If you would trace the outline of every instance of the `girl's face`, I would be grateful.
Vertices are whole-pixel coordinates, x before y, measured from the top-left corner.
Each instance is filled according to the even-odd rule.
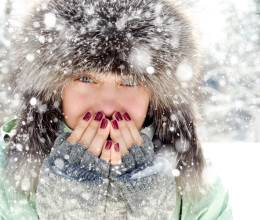
[[[74,129],[78,123],[88,111],[93,115],[100,111],[103,112],[106,118],[110,119],[114,112],[121,112],[122,114],[126,112],[130,115],[136,126],[140,130],[146,117],[150,98],[150,92],[143,86],[136,85],[115,75],[109,74],[100,74],[96,75],[92,74],[85,75],[87,76],[70,81],[65,87],[62,94],[62,105],[66,124],[72,129]]]

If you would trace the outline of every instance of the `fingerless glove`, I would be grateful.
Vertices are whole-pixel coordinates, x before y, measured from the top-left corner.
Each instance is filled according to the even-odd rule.
[[[130,148],[128,154],[122,158],[122,164],[117,166],[112,166],[107,162],[97,157],[91,153],[83,146],[79,144],[72,145],[66,141],[70,133],[64,133],[57,138],[54,144],[51,154],[45,159],[41,168],[36,196],[36,208],[40,219],[112,219],[150,219],[169,219],[174,208],[175,204],[175,185],[173,176],[166,174],[162,168],[158,169],[158,164],[155,159],[153,142],[146,135],[141,133],[144,143],[142,146],[135,145]]]

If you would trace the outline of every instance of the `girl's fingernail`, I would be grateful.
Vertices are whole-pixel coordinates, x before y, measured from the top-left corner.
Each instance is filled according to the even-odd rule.
[[[122,114],[121,116],[120,112],[116,112],[115,116],[118,121],[122,121],[123,119]]]
[[[120,143],[116,143],[114,146],[115,151],[118,152],[120,151],[119,144]]]
[[[108,140],[107,141],[105,147],[105,149],[110,150],[110,149],[112,145],[112,141]]]
[[[123,116],[126,121],[131,121],[131,118],[128,113],[124,113]]]
[[[88,121],[89,121],[89,120],[91,117],[91,113],[89,111],[83,118],[83,120]]]
[[[119,129],[118,124],[116,120],[112,120],[111,122],[113,129],[116,129],[117,131],[118,127]]]
[[[100,128],[103,129],[105,129],[107,127],[108,121],[107,119],[103,118],[101,122]]]
[[[94,120],[99,121],[102,119],[103,115],[103,113],[102,112],[98,112],[95,117]]]

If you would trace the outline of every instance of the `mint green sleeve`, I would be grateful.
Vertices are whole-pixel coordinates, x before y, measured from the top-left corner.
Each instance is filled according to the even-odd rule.
[[[0,220],[37,220],[38,216],[35,208],[25,196],[18,193],[13,193],[12,189],[8,188],[8,186],[4,185],[3,178],[3,166],[5,155],[4,142],[2,139],[0,142]],[[7,191],[12,190],[10,192]]]
[[[190,198],[182,197],[182,206],[179,204],[181,203],[181,199],[180,195],[177,199],[177,207],[174,213],[173,220],[179,220],[180,208],[182,207],[182,215],[181,220],[219,220],[233,220],[231,209],[228,204],[229,196],[227,191],[224,187],[219,177],[217,177],[214,182],[204,194],[203,194],[201,199],[197,200],[191,202]]]
[[[3,149],[4,143],[5,142],[1,140],[0,143],[0,219],[6,220],[13,219],[11,218],[10,217],[10,208],[8,204],[7,199],[6,193],[3,184],[3,174],[2,176],[3,171],[3,167],[4,153]]]

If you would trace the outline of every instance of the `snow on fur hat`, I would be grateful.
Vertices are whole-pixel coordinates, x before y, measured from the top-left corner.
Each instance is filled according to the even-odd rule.
[[[24,20],[21,29],[17,31],[14,37],[13,52],[12,56],[14,69],[13,79],[15,91],[21,95],[22,105],[18,112],[17,133],[12,142],[6,162],[6,167],[12,167],[13,173],[9,171],[10,176],[17,174],[16,188],[26,191],[37,185],[37,175],[34,175],[34,180],[27,189],[22,186],[22,179],[32,179],[33,174],[27,173],[28,169],[33,170],[37,174],[44,158],[49,154],[53,142],[58,134],[58,121],[62,117],[61,106],[61,92],[66,83],[77,76],[88,72],[97,73],[108,73],[119,74],[133,79],[147,86],[151,92],[151,97],[148,116],[154,119],[155,133],[164,143],[172,145],[177,154],[178,164],[181,174],[177,179],[183,189],[190,187],[192,191],[197,191],[200,182],[204,164],[203,155],[196,134],[194,111],[194,107],[200,75],[200,59],[194,29],[190,20],[187,15],[185,6],[179,2],[167,0],[82,0],[49,0],[42,1],[33,8]],[[22,150],[17,150],[16,143],[22,144]],[[32,158],[37,163],[28,163],[28,158]],[[23,172],[27,177],[21,178]],[[14,158],[19,158],[15,162]]]

